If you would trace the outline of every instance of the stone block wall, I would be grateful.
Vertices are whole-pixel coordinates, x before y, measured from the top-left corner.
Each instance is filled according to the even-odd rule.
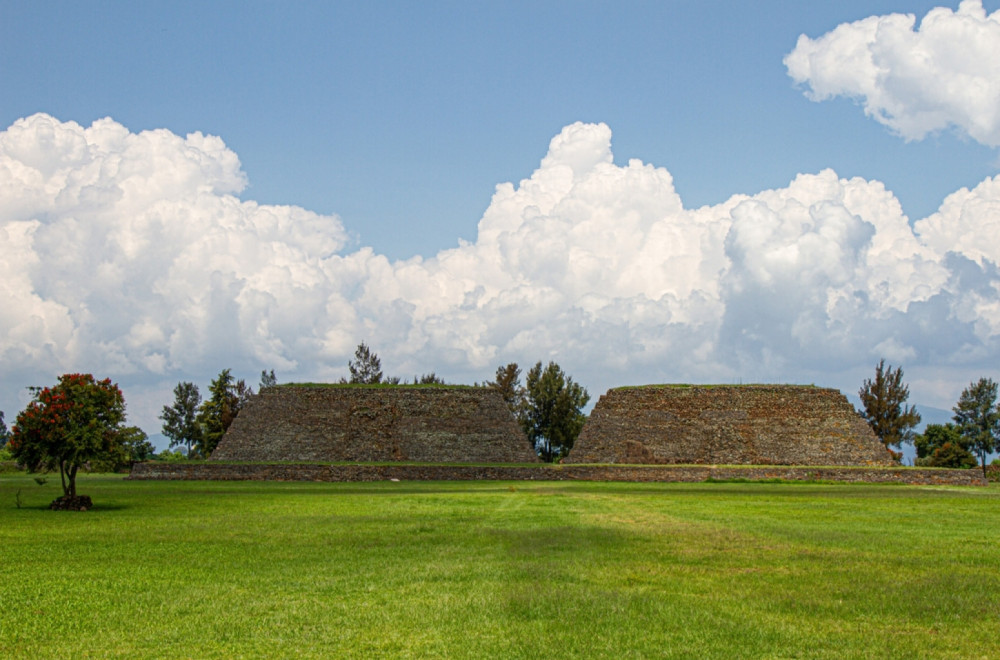
[[[600,398],[566,462],[576,463],[683,464],[734,465],[744,464],[765,465],[876,466],[893,464],[889,453],[839,390],[806,386],[770,385],[739,386],[653,386],[614,388]]]
[[[128,478],[134,480],[312,481],[325,482],[420,481],[605,481],[628,482],[701,482],[709,480],[730,481],[833,481],[851,483],[891,483],[917,485],[987,486],[981,470],[887,467],[870,468],[758,466],[740,467],[683,466],[588,465],[488,466],[474,465],[350,464],[346,465],[233,463],[213,462],[153,462],[137,463]]]
[[[211,460],[236,461],[332,461],[373,462],[380,461],[514,463],[537,462],[537,457],[497,390],[477,387],[281,385],[265,389],[247,403],[211,456]]]

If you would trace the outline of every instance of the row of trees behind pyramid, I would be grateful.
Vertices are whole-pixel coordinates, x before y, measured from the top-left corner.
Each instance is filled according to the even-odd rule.
[[[184,448],[184,456],[191,458],[206,458],[210,456],[244,405],[254,394],[253,389],[242,379],[235,379],[227,367],[209,384],[209,397],[203,401],[198,386],[190,382],[180,382],[174,389],[174,401],[172,405],[163,407],[160,417],[163,423],[161,432],[170,440],[170,448]],[[278,384],[273,370],[261,372],[259,390]]]
[[[108,379],[98,380],[88,374],[65,374],[55,386],[30,388],[34,396],[8,433],[0,411],[0,460],[11,458],[32,471],[59,470],[65,497],[76,497],[75,476],[82,466],[112,469],[153,456],[153,448],[140,428],[126,425],[124,399],[119,388]],[[918,465],[937,467],[985,467],[989,454],[1000,447],[1000,408],[997,403],[998,383],[983,377],[966,387],[953,409],[953,422],[930,425],[919,435],[914,432],[921,418],[914,408],[906,404],[909,394],[901,368],[878,362],[873,379],[866,379],[859,393],[863,408],[860,413],[880,442],[898,461],[901,444],[910,443],[916,447]],[[538,457],[548,462],[567,458],[589,419],[583,412],[590,395],[555,363],[537,363],[528,370],[522,385],[520,368],[515,362],[497,368],[495,379],[479,387],[493,390],[504,403]],[[183,448],[185,457],[209,457],[243,409],[254,397],[253,389],[224,369],[209,385],[208,397],[203,401],[196,385],[182,381],[174,390],[175,402],[162,411],[163,430],[173,446]],[[404,384],[401,379],[383,377],[379,357],[362,342],[349,364],[350,377],[342,380],[345,385],[390,387]],[[413,378],[413,386],[448,387],[433,373]],[[261,373],[260,392],[278,385],[273,371]],[[717,415],[718,424],[739,428],[740,414]],[[596,416],[602,405],[600,401],[592,416]],[[656,458],[649,451],[639,456]]]
[[[540,360],[529,371],[523,385],[521,381],[522,370],[517,363],[509,363],[497,369],[495,379],[484,386],[496,388],[542,461],[551,462],[568,455],[587,418],[583,411],[590,399],[587,390],[567,375],[559,365],[550,361],[544,368]],[[341,384],[378,384],[399,385],[403,381],[398,377],[384,378],[379,356],[363,342],[355,350],[354,359],[349,362],[350,378],[341,380]],[[413,385],[445,385],[443,380],[433,372],[412,379]]]
[[[859,392],[863,408],[862,414],[875,433],[897,460],[902,457],[900,450],[903,444],[912,444],[917,452],[916,466],[970,468],[979,464],[985,469],[987,458],[991,453],[1000,449],[1000,406],[998,402],[998,384],[990,378],[981,378],[964,389],[954,407],[952,421],[945,424],[928,424],[920,435],[914,432],[922,418],[914,407],[906,404],[909,396],[908,387],[903,380],[902,367],[887,366],[881,359],[876,368],[874,378],[865,380]]]
[[[495,380],[481,385],[498,389],[525,435],[542,460],[551,462],[567,455],[586,420],[583,410],[590,398],[585,388],[578,384],[553,361],[544,367],[540,361],[527,373],[526,382],[522,385],[520,368],[515,362],[498,368]],[[208,399],[202,400],[198,386],[190,382],[180,382],[174,389],[174,403],[164,407],[159,418],[163,421],[162,432],[170,440],[170,449],[182,450],[184,456],[191,458],[209,458],[239,413],[254,394],[254,389],[243,380],[233,377],[230,369],[225,369],[210,383]],[[384,376],[379,356],[363,341],[348,364],[349,376],[340,379],[339,385],[378,385],[387,386],[416,385],[447,385],[434,371],[413,377],[412,382],[393,376]],[[262,372],[258,391],[278,384],[272,369]],[[168,458],[179,459],[180,454],[171,454]]]

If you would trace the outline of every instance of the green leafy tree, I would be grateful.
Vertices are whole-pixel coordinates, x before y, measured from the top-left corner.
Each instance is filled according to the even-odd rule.
[[[152,460],[168,462],[181,462],[187,460],[187,457],[181,452],[179,450],[175,451],[171,451],[167,449],[156,454],[151,457]]]
[[[202,427],[202,438],[197,448],[199,455],[206,458],[210,456],[247,400],[253,395],[252,389],[247,386],[243,380],[236,381],[231,374],[231,370],[227,368],[222,371],[217,378],[211,381],[209,388],[209,397],[200,406],[198,420]]]
[[[529,439],[541,458],[547,462],[566,456],[572,447],[586,420],[582,410],[589,400],[588,391],[569,378],[555,362],[550,362],[544,369],[539,361],[528,373],[526,379],[526,404],[522,425]]]
[[[136,463],[149,460],[155,455],[155,446],[148,441],[148,435],[140,428],[133,425],[120,429],[120,451],[115,452],[103,459],[92,461],[90,470],[100,472],[119,472],[129,468]]]
[[[974,455],[960,445],[948,442],[935,450],[925,464],[930,467],[938,467],[967,469],[976,467],[977,461]]]
[[[928,424],[922,433],[915,436],[914,445],[918,459],[929,458],[935,450],[948,443],[956,444],[963,447],[968,448],[968,442],[955,424],[950,423],[944,424]]]
[[[1000,409],[997,404],[998,384],[991,379],[981,378],[978,382],[970,384],[962,393],[953,410],[953,419],[963,437],[967,440],[969,449],[978,455],[985,475],[986,471],[986,456],[1000,446]]]
[[[236,404],[235,413],[237,414],[254,395],[253,390],[242,378],[235,383],[233,390],[236,400]]]
[[[129,426],[122,429],[122,444],[126,452],[127,461],[127,465],[130,466],[135,463],[150,460],[155,453],[155,446],[148,439],[148,435],[140,428],[136,426]]]
[[[928,424],[923,433],[915,436],[914,443],[917,453],[916,466],[936,467],[965,468],[974,467],[977,463],[975,456],[968,449],[968,441],[954,424]]]
[[[181,382],[173,389],[175,398],[173,406],[164,406],[159,417],[163,422],[162,432],[170,441],[169,448],[181,446],[185,447],[187,456],[192,456],[197,447],[201,446],[203,435],[203,430],[198,418],[201,396],[197,385],[189,382]]]
[[[9,432],[4,421],[4,415],[2,411],[0,411],[0,462],[13,460],[12,454],[7,444],[9,439]]]
[[[378,384],[382,382],[383,376],[379,357],[373,352],[369,348],[363,341],[356,349],[354,359],[349,362],[350,377],[349,382],[353,384]]]
[[[432,372],[430,373],[421,375],[418,379],[415,375],[413,383],[425,385],[430,384],[445,384],[444,380],[436,375],[436,373]]]
[[[901,368],[885,367],[885,362],[883,358],[876,367],[875,380],[866,379],[858,393],[864,409],[862,414],[876,435],[897,460],[902,457],[898,450],[903,442],[912,442],[915,434],[913,429],[919,424],[921,417],[913,407],[904,405],[909,395],[908,388],[903,382],[903,372]]]
[[[124,453],[122,428],[125,418],[125,403],[121,390],[107,378],[97,382],[91,374],[64,374],[54,387],[32,388],[35,397],[18,416],[9,442],[15,459],[32,471],[59,470],[65,498],[77,498],[76,478],[79,468],[89,461],[114,460],[116,455]]]
[[[273,369],[269,371],[262,370],[258,390],[258,393],[266,388],[276,386],[277,384],[277,380]]]
[[[521,382],[521,370],[516,361],[497,368],[495,380],[486,385],[498,390],[507,406],[519,424],[524,425],[526,406],[526,392]]]

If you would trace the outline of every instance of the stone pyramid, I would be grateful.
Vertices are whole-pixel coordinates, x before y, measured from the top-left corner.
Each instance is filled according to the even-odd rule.
[[[304,385],[290,384],[267,388],[247,402],[211,456],[211,460],[240,461],[264,461],[378,462],[382,461],[506,463],[537,462],[537,457],[499,393],[492,388],[451,386],[390,386]]]
[[[666,385],[614,388],[601,397],[565,462],[573,463],[818,465],[833,466],[893,465],[892,457],[842,393],[835,389],[785,385],[689,386]]]

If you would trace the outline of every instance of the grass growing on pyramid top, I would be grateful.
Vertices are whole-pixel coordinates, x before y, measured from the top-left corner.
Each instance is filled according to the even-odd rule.
[[[306,382],[304,383],[283,383],[273,386],[277,388],[330,388],[353,389],[447,389],[464,390],[482,388],[482,386],[471,385],[431,383],[421,384],[406,383],[394,384],[389,383],[367,384],[345,383],[320,383]]]
[[[697,388],[706,389],[729,388],[745,388],[749,389],[756,388],[816,388],[817,386],[813,384],[762,383],[715,384],[668,383],[662,384],[628,385],[611,388],[611,390],[656,389],[688,389]]]

